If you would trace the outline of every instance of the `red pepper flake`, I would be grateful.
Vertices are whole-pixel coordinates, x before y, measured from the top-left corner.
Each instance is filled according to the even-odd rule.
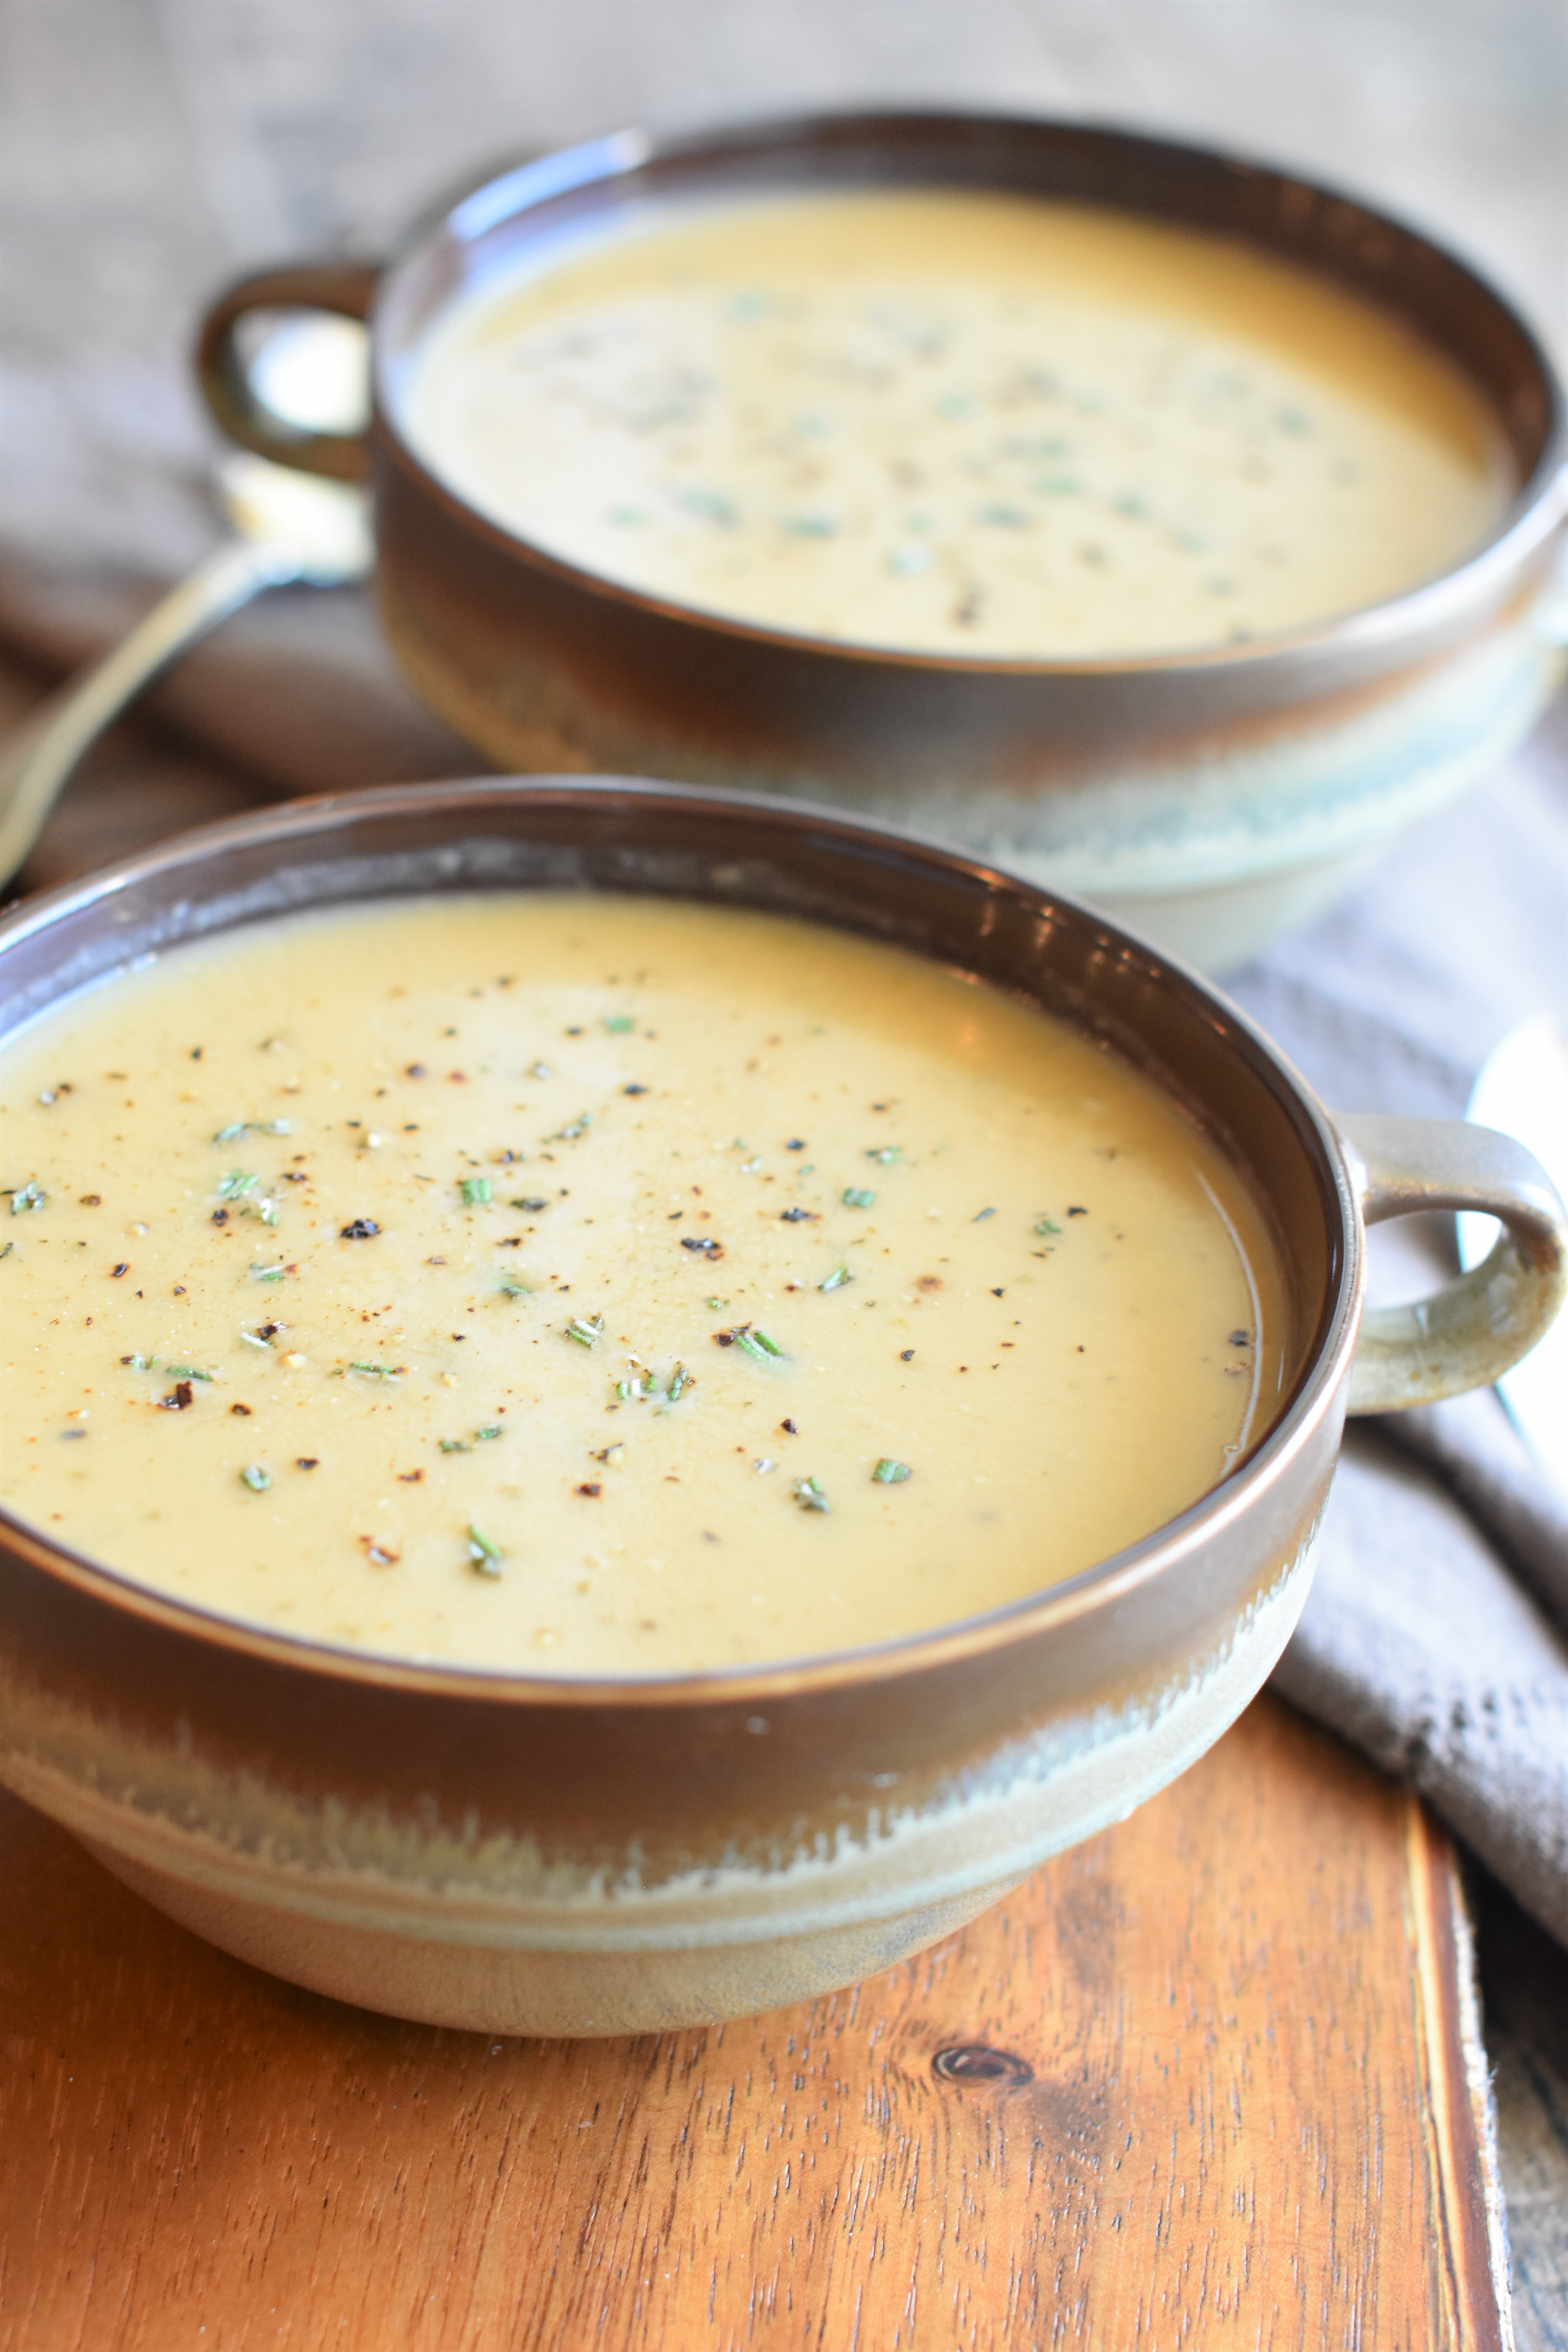
[[[375,1538],[363,1535],[358,1541],[371,1563],[377,1566],[397,1565],[401,1556],[399,1551]]]
[[[158,1401],[162,1409],[174,1411],[184,1411],[193,1404],[194,1397],[193,1384],[185,1380],[177,1382],[173,1391]]]
[[[401,1483],[419,1483],[423,1481],[425,1475],[423,1469],[416,1469],[408,1473],[403,1474],[396,1474]]]
[[[312,1470],[319,1465],[320,1457],[297,1457],[296,1466],[302,1470]],[[236,1410],[247,1410],[242,1407]]]
[[[345,1240],[356,1240],[379,1236],[381,1229],[374,1220],[364,1217],[357,1217],[341,1229],[340,1237]]]
[[[252,1409],[244,1403],[237,1402],[231,1405],[230,1410],[232,1415],[242,1417],[251,1417]]]
[[[428,1075],[427,1066],[416,1061],[406,1066],[405,1076],[412,1079],[422,1079]]]
[[[101,1204],[101,1196],[96,1193],[88,1193],[79,1197],[79,1205],[95,1207]]]
[[[792,1435],[798,1434],[797,1427],[793,1419],[785,1419],[779,1424],[782,1431]]]
[[[597,1498],[601,1496],[602,1487],[599,1482],[585,1482],[576,1486],[574,1491],[580,1496],[591,1498]]]
[[[680,1245],[688,1251],[702,1255],[710,1262],[716,1262],[724,1255],[723,1245],[716,1238],[689,1235],[680,1238]]]
[[[111,1267],[111,1277],[116,1279],[123,1277],[130,1270],[129,1262],[121,1262]]]

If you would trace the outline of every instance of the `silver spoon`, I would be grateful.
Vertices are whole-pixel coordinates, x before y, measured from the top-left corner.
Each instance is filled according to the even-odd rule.
[[[193,644],[265,589],[291,583],[333,585],[358,580],[370,569],[373,549],[365,495],[353,487],[289,469],[246,453],[222,459],[216,472],[220,497],[236,533],[164,597],[105,658],[59,687],[0,748],[0,884],[22,866],[64,784],[98,737],[137,695]],[[318,315],[289,321],[271,337],[253,365],[252,376],[268,406],[305,430],[353,430],[363,425],[365,404],[363,331],[345,320]]]

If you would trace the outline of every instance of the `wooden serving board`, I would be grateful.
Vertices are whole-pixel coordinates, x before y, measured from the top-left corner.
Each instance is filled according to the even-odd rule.
[[[976,2352],[1050,2346],[1501,2351],[1509,2340],[1494,2272],[1477,2095],[1485,2077],[1466,2029],[1468,1945],[1451,1848],[1415,1801],[1268,1697],[1193,1772],[1125,1823],[1057,1861],[959,1937],[850,1991],[735,2026],[607,2042],[499,2042],[395,2022],[298,1991],[208,1948],[142,1905],[57,1830],[11,1799],[0,1800],[0,2344],[8,2352],[737,2352],[754,2345],[874,2352]]]

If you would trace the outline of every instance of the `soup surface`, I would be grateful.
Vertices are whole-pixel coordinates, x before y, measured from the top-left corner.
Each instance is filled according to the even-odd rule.
[[[499,896],[312,913],[181,949],[46,1015],[0,1055],[0,1498],[28,1520],[152,1586],[279,1629],[411,1657],[561,1674],[665,1672],[819,1654],[955,1620],[1067,1577],[1170,1518],[1219,1478],[1279,1392],[1283,1328],[1273,1256],[1250,1199],[1215,1150],[1153,1086],[1076,1033],[998,993],[902,953],[780,919],[634,898]]]
[[[1036,658],[1151,654],[1271,635],[1377,603],[1446,569],[1483,538],[1510,497],[1514,481],[1483,404],[1454,366],[1358,297],[1244,245],[1091,207],[979,193],[903,190],[655,211],[591,245],[547,246],[522,275],[484,284],[454,305],[426,338],[397,397],[405,433],[431,468],[479,512],[574,564],[659,596],[783,630],[908,651]]]

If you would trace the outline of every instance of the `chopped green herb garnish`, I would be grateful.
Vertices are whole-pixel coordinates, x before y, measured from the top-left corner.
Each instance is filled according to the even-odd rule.
[[[4,1259],[12,1254],[16,1246],[14,1243],[9,1241],[5,1244],[4,1247],[0,1247],[0,1261]]]
[[[467,1530],[469,1560],[477,1572],[498,1579],[501,1573],[502,1551],[475,1525],[470,1523]]]
[[[285,1137],[291,1132],[291,1123],[287,1119],[279,1118],[264,1122],[249,1120],[234,1121],[219,1129],[212,1139],[215,1143],[226,1143],[237,1139],[248,1132]]]
[[[194,1380],[211,1384],[216,1375],[199,1367],[172,1363],[166,1363],[163,1368],[166,1376],[175,1380]]]
[[[250,1273],[253,1279],[265,1283],[272,1283],[283,1280],[284,1269],[282,1263],[270,1265],[253,1263],[250,1267]]]
[[[279,1215],[277,1202],[269,1197],[261,1197],[250,1205],[250,1213],[270,1228],[279,1224]]]
[[[631,1033],[635,1025],[635,1017],[625,1013],[602,1017],[602,1026],[607,1033],[616,1034]]]
[[[994,1207],[986,1207],[980,1212],[971,1220],[974,1223],[984,1222],[994,1216],[997,1213]]]
[[[678,1362],[672,1370],[666,1391],[667,1399],[672,1402],[678,1401],[687,1388],[696,1384],[695,1379],[682,1363]]]
[[[462,1205],[468,1208],[489,1204],[492,1198],[492,1186],[490,1178],[481,1176],[460,1179],[459,1189]]]
[[[854,1278],[846,1265],[841,1264],[833,1269],[818,1286],[822,1292],[831,1293],[851,1283]]]
[[[1043,1216],[1036,1221],[1033,1230],[1036,1235],[1040,1236],[1058,1234],[1062,1228],[1047,1216]]]
[[[886,1485],[904,1483],[913,1475],[910,1465],[889,1457],[883,1457],[878,1461],[871,1474],[874,1482]]]
[[[705,1302],[707,1308],[711,1311],[721,1310],[730,1303],[728,1298],[718,1297],[709,1297]]]
[[[259,1493],[267,1491],[272,1483],[270,1473],[262,1465],[251,1465],[242,1469],[239,1474],[241,1481],[251,1492]]]
[[[12,1214],[41,1211],[47,1196],[36,1181],[30,1179],[26,1184],[12,1191],[10,1205]]]
[[[868,1209],[873,1205],[876,1196],[874,1191],[866,1188],[849,1187],[843,1192],[841,1198],[844,1205],[856,1209]]]
[[[736,1328],[732,1335],[733,1342],[755,1360],[765,1363],[770,1361],[786,1360],[786,1351],[769,1335],[753,1326],[744,1325]]]
[[[243,1330],[238,1335],[240,1341],[265,1351],[271,1352],[271,1341],[258,1334]]]
[[[636,1372],[616,1383],[616,1397],[621,1402],[639,1401],[645,1393],[641,1374]]]
[[[887,1165],[897,1161],[903,1157],[903,1146],[895,1144],[868,1149],[864,1156],[879,1164]]]
[[[512,1299],[532,1296],[529,1286],[521,1280],[507,1278],[500,1281],[497,1286],[499,1294]]]
[[[462,1441],[442,1438],[438,1440],[439,1450],[444,1454],[467,1454],[471,1450],[470,1446]]]
[[[825,1492],[814,1475],[807,1475],[795,1480],[792,1490],[795,1498],[804,1509],[826,1514],[830,1508]]]
[[[484,1426],[476,1430],[474,1433],[476,1442],[489,1442],[498,1440],[503,1436],[504,1431],[500,1424],[497,1423]]]
[[[545,1141],[578,1139],[592,1124],[592,1114],[584,1112],[552,1134],[545,1138]]]
[[[347,1369],[351,1371],[381,1380],[395,1380],[398,1378],[403,1369],[362,1360],[351,1360]]]
[[[551,1204],[547,1198],[534,1197],[521,1197],[510,1200],[508,1205],[518,1210],[532,1213],[542,1213],[549,1208]]]
[[[226,1200],[238,1199],[251,1192],[260,1181],[257,1173],[236,1170],[228,1171],[221,1180],[216,1187],[218,1198]]]
[[[121,1363],[135,1371],[148,1371],[156,1368],[159,1360],[155,1356],[143,1356],[138,1353],[133,1353],[121,1358]]]
[[[593,1349],[603,1335],[605,1326],[603,1317],[575,1318],[565,1327],[564,1335],[585,1348]]]

